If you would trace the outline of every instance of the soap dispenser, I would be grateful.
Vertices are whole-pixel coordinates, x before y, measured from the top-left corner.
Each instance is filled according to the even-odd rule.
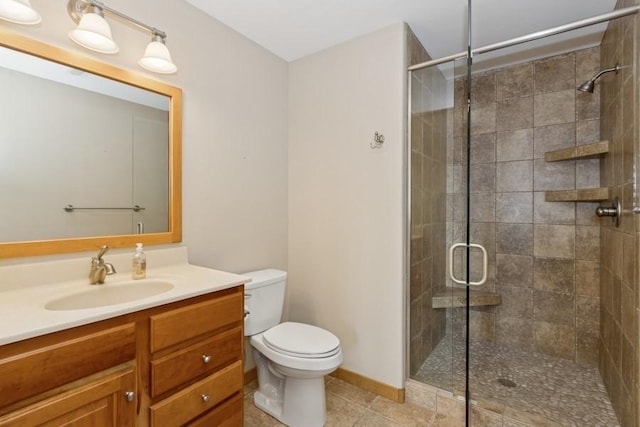
[[[132,263],[132,278],[137,280],[138,279],[144,279],[146,276],[146,256],[143,250],[143,243],[136,243],[136,248]]]

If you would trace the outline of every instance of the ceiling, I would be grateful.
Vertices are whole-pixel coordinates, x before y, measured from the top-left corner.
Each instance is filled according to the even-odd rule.
[[[407,22],[432,57],[437,58],[466,51],[467,37],[467,0],[185,0],[288,62],[397,22]],[[616,0],[472,0],[472,46],[479,47],[608,12],[613,10]],[[606,24],[595,26],[547,39],[542,42],[521,45],[517,48],[484,57],[488,68],[521,61],[524,54],[531,59],[598,44]]]

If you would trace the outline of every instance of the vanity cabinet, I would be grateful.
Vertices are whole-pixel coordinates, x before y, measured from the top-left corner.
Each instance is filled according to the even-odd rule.
[[[54,426],[66,425],[100,427],[105,426],[241,426],[243,417],[242,399],[243,373],[243,286],[238,286],[225,290],[18,342],[0,347],[0,427],[41,425]]]

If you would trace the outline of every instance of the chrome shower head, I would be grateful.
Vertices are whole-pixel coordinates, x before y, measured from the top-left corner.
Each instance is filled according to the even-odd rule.
[[[617,63],[615,66],[598,72],[595,76],[590,79],[586,81],[576,88],[579,91],[589,93],[593,93],[595,86],[595,81],[602,75],[609,72],[614,72],[618,73],[620,67]]]
[[[586,81],[579,86],[577,88],[578,91],[589,93],[593,93],[594,92],[595,84],[595,80],[593,79],[589,79],[591,80]]]

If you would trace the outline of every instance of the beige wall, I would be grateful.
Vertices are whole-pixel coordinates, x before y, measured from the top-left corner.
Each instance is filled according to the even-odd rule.
[[[404,388],[404,366],[403,203],[403,176],[405,117],[405,26],[397,24],[293,62],[290,67],[289,188],[289,319],[316,324],[332,331],[340,338],[345,356],[343,368],[399,388]],[[384,147],[373,150],[369,145],[376,130],[385,135]]]
[[[287,268],[287,122],[288,64],[264,49],[182,1],[126,0],[111,0],[108,5],[139,20],[164,30],[168,35],[167,44],[180,71],[174,76],[149,75],[183,89],[183,241],[189,248],[190,261],[196,264],[237,272],[266,267]],[[42,13],[42,24],[32,27],[2,23],[26,35],[138,72],[145,73],[136,64],[150,38],[148,34],[111,19],[113,36],[120,45],[120,52],[113,56],[95,54],[74,45],[66,35],[75,25],[66,13],[66,3],[46,0],[33,0],[32,5]]]
[[[285,62],[184,2],[143,0],[136,2],[113,0],[108,5],[168,32],[167,43],[180,70],[175,76],[153,76],[183,89],[183,242],[189,249],[190,263],[237,272],[268,267],[290,270],[290,318],[323,326],[337,333],[345,348],[345,368],[399,388],[404,384],[403,186],[405,86],[404,49],[404,24],[399,24],[290,64]],[[66,13],[66,5],[43,0],[31,1],[43,16],[43,23],[34,27],[11,26],[20,33],[141,73],[135,64],[147,43],[148,35],[111,20],[114,37],[120,44],[121,52],[114,56],[94,55],[70,43],[67,34],[74,25]],[[368,146],[377,130],[387,138],[383,148],[375,151]],[[288,243],[292,256],[287,260]],[[288,208],[288,190],[292,198]]]

